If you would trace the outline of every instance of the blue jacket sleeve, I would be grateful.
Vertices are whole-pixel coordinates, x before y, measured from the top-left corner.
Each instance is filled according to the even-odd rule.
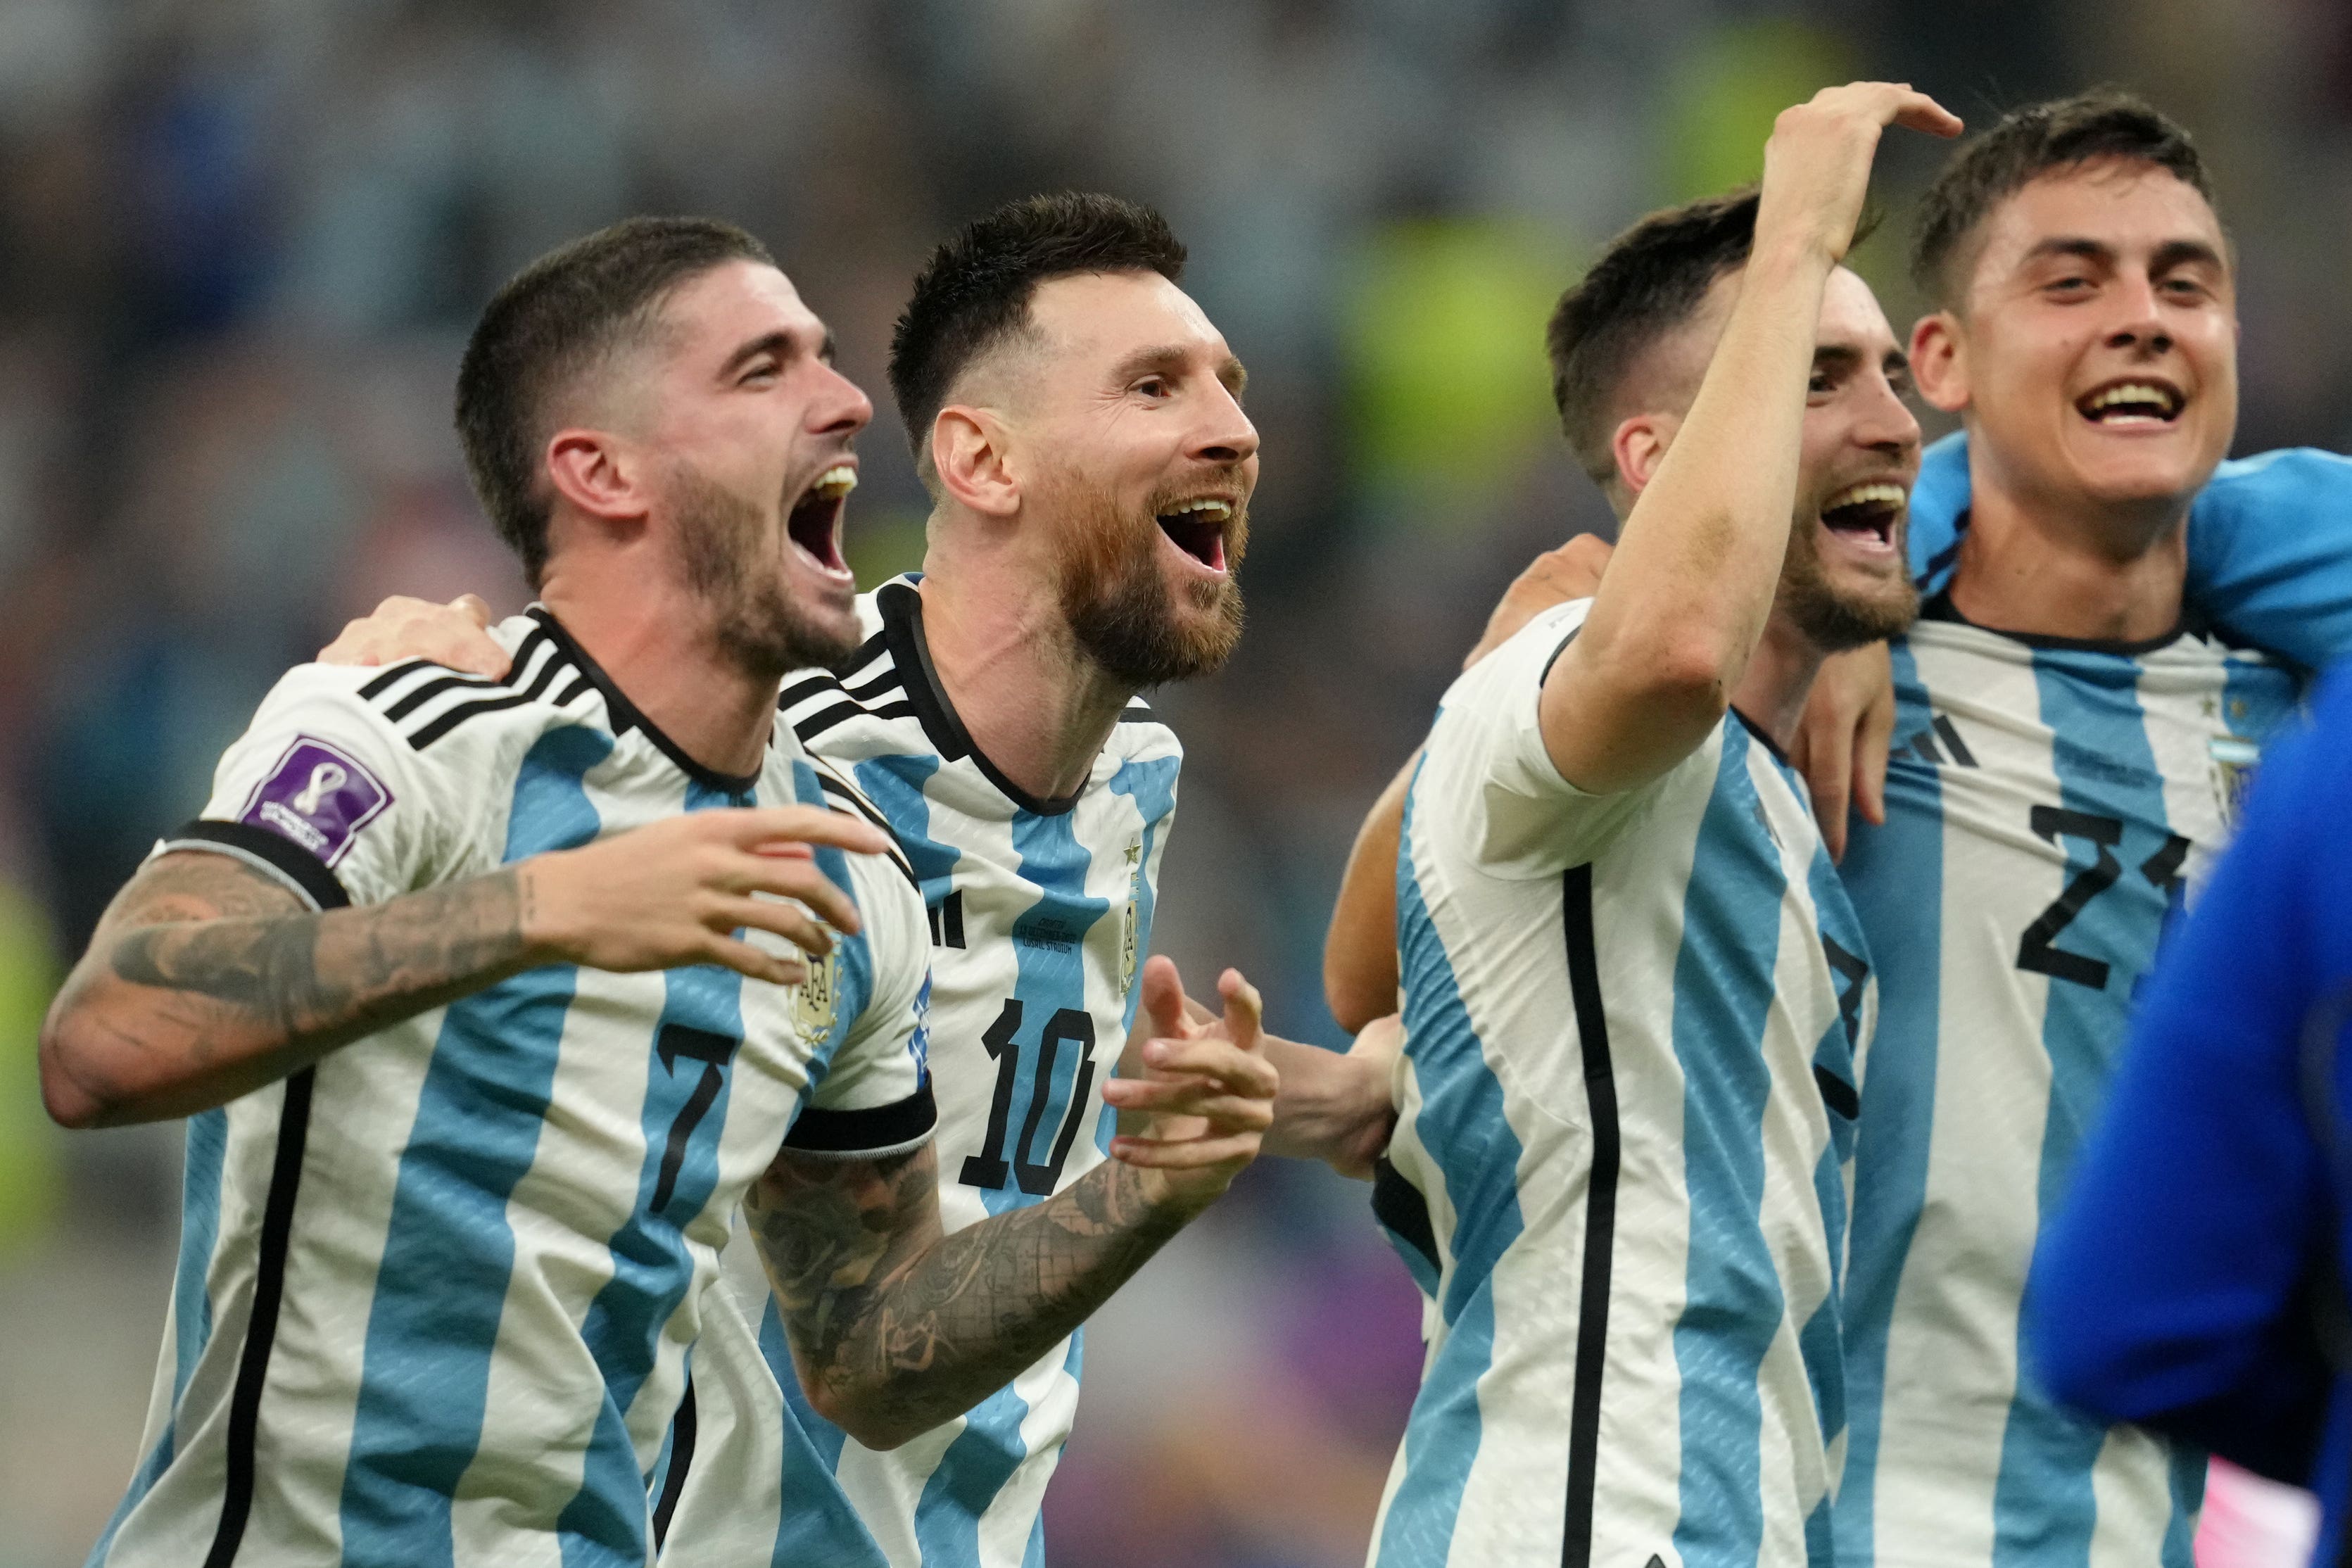
[[[2235,637],[2315,670],[2352,654],[2352,459],[2315,448],[2289,448],[2222,463],[2193,505],[2189,531],[2188,598],[2204,616]],[[1925,454],[1909,510],[1909,546],[1913,571],[1924,594],[1948,586],[1970,494],[1965,436],[1957,433],[1933,444]]]
[[[2352,792],[2352,679],[2333,680],[2315,730],[2282,745],[2255,785],[2242,831],[2157,967],[2105,1110],[2085,1147],[2070,1192],[2044,1235],[2027,1295],[2029,1352],[2055,1396],[2108,1420],[2142,1422],[2191,1438],[2267,1474],[2306,1479],[2329,1384],[2309,1330],[2308,1286],[2331,1249],[2325,1160],[2303,1107],[2300,1045],[2313,1005],[2352,976],[2343,892],[2352,864],[2339,816]]]

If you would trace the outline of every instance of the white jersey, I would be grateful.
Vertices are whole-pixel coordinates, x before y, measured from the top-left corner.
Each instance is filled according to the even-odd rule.
[[[818,863],[855,896],[865,924],[801,985],[777,988],[711,965],[624,975],[559,964],[535,968],[346,1046],[287,1080],[191,1119],[180,1260],[141,1466],[92,1565],[646,1563],[653,1551],[646,1483],[666,1441],[731,1213],[781,1147],[860,1157],[919,1147],[934,1125],[921,1030],[928,967],[922,909],[903,865],[826,849]],[[516,660],[505,680],[481,680],[415,660],[381,670],[304,665],[282,679],[223,761],[205,815],[160,847],[233,855],[321,908],[372,904],[707,806],[823,803],[822,773],[782,726],[757,775],[730,778],[697,766],[636,712],[543,609],[496,628]]]
[[[1559,777],[1537,717],[1542,683],[1590,606],[1582,601],[1549,610],[1456,681],[1446,696],[1407,800],[1397,920],[1406,1028],[1392,1166],[1425,1201],[1434,1273],[1428,1361],[1375,1530],[1371,1561],[1382,1568],[1782,1568],[1824,1561],[1843,1423],[1837,1294],[1858,1058],[1875,1005],[1862,941],[1794,773],[1736,713],[1661,779],[1616,795],[1592,796]]]
[[[1073,1184],[1104,1159],[1113,1119],[1100,1098],[1134,1017],[1137,970],[1148,951],[1157,881],[1174,807],[1181,747],[1140,701],[1131,704],[1074,797],[1045,801],[1026,795],[976,750],[930,667],[915,578],[900,578],[860,599],[867,641],[845,677],[801,676],[785,687],[784,713],[809,748],[851,775],[898,836],[921,881],[934,942],[930,1030],[943,1221],[950,1230],[1044,1198]],[[659,1490],[673,1502],[664,1557],[687,1568],[807,1563],[835,1568],[1001,1568],[1042,1563],[1041,1498],[1076,1414],[1082,1330],[964,1415],[886,1453],[867,1449],[812,1410],[802,1395],[767,1289],[750,1258],[730,1261],[728,1288],[740,1317],[711,1331],[695,1354],[695,1437],[680,1441]]]
[[[2188,1568],[2204,1457],[2132,1426],[2109,1427],[2066,1412],[2042,1392],[2020,1341],[2020,1301],[2042,1218],[2062,1196],[2082,1140],[2104,1102],[2137,986],[2153,963],[2168,916],[2222,845],[2233,801],[2268,737],[2294,710],[2297,681],[2285,668],[2187,631],[2137,646],[2009,636],[1968,625],[1939,597],[1895,652],[1898,714],[1883,829],[1858,825],[1843,873],[1878,962],[1884,1012],[1864,1083],[1847,1299],[1851,1442],[1837,1511],[1839,1568],[2033,1568],[2111,1563]]]

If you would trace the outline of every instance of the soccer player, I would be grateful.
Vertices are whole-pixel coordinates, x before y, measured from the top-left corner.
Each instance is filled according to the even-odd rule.
[[[1130,1037],[1190,1033],[1171,965],[1148,954],[1160,868],[1173,818],[1181,746],[1136,693],[1216,668],[1240,632],[1239,565],[1258,439],[1240,405],[1243,366],[1180,284],[1184,250],[1157,213],[1102,195],[1061,195],[1016,203],[977,222],[939,250],[917,282],[892,345],[891,383],[934,505],[924,568],[860,599],[861,647],[840,677],[811,671],[786,684],[784,713],[804,744],[852,777],[903,842],[922,883],[933,942],[932,1044],[946,1224],[957,1227],[1045,1202],[1089,1176],[1105,1156],[1106,1101],[1132,1111],[1181,1090],[1110,1069]],[[1041,1499],[1076,1413],[1081,1337],[1056,1343],[966,1415],[882,1453],[811,1405],[792,1377],[787,1328],[755,1280],[741,1321],[719,1316],[696,1353],[694,1417],[654,1485],[671,1510],[665,1555],[683,1564],[1035,1563],[1042,1556]],[[1386,1064],[1258,1036],[1255,997],[1233,975],[1224,983],[1230,1034],[1260,1041],[1283,1075],[1271,1147],[1365,1170],[1391,1120]],[[503,656],[468,642],[472,622],[458,611],[398,600],[348,630],[329,656],[373,659],[424,649],[498,669]]]
[[[1950,134],[1958,122],[1906,88],[1856,83],[1780,115],[1759,191],[1658,214],[1614,241],[1553,318],[1555,387],[1570,442],[1624,517],[1621,543],[1593,597],[1537,614],[1448,691],[1406,796],[1397,876],[1406,1050],[1394,1168],[1426,1200],[1439,1322],[1375,1535],[1376,1563],[1755,1565],[1825,1561],[1843,1423],[1837,1286],[1857,1065],[1874,1005],[1864,943],[1782,750],[1823,656],[1900,630],[1915,609],[1899,533],[1920,436],[1898,393],[1903,356],[1866,287],[1838,264],[1852,239],[1881,129],[1891,122]]]
[[[193,1113],[182,1256],[144,1458],[93,1563],[646,1561],[653,1547],[646,1485],[669,1430],[731,1212],[750,1208],[812,1405],[880,1447],[950,1418],[1058,1340],[1247,1161],[1272,1074],[1223,1039],[1175,1041],[1170,1064],[1223,1092],[1159,1097],[1196,1161],[1153,1149],[1153,1169],[1115,1163],[1045,1205],[942,1236],[923,1043],[927,935],[913,878],[871,826],[814,808],[855,792],[772,721],[782,675],[854,650],[859,632],[836,530],[869,404],[831,367],[825,331],[750,236],[704,220],[637,220],[592,236],[526,268],[486,310],[460,368],[457,420],[478,489],[544,601],[495,631],[512,668],[492,681],[409,660],[381,671],[306,666],[285,677],[222,763],[211,802],[119,896],[54,1007],[41,1040],[45,1093],[59,1120],[80,1125]]]
[[[1897,711],[1883,827],[1858,826],[1843,868],[1877,961],[1883,1010],[1864,1083],[1848,1299],[1852,1441],[1837,1513],[1841,1563],[1910,1568],[2116,1559],[2188,1568],[2203,1453],[2067,1411],[2041,1385],[2019,1310],[2035,1240],[2104,1102],[2134,995],[2168,918],[2224,838],[2242,781],[2298,696],[2294,672],[2234,649],[2182,616],[2189,507],[2229,447],[2237,412],[2234,273],[2200,160],[2181,130],[2136,100],[2099,93],[2018,110],[1958,153],[1922,199],[1914,269],[1937,309],[1915,328],[1911,353],[1923,396],[1964,420],[1973,489],[1963,538],[1937,563],[1951,572],[1895,656]],[[1937,528],[1948,506],[1931,494],[1916,510]]]

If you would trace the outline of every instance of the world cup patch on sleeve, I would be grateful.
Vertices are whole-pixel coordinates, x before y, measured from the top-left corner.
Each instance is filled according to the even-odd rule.
[[[349,849],[359,830],[383,812],[393,800],[391,793],[361,762],[335,745],[306,735],[297,737],[249,798],[238,820],[273,831],[306,850],[331,868]]]

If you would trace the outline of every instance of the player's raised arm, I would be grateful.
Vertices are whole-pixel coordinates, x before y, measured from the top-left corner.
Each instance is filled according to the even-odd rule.
[[[222,1104],[304,1068],[338,1047],[543,963],[571,963],[625,973],[709,962],[782,984],[803,978],[801,964],[740,940],[741,928],[770,931],[815,954],[831,945],[817,919],[840,931],[856,930],[856,909],[797,846],[821,842],[856,852],[882,852],[888,840],[870,825],[829,811],[782,807],[701,812],[362,907],[347,907],[336,878],[314,861],[302,895],[243,856],[186,849],[156,857],[118,895],[48,1013],[38,1045],[45,1104],[58,1122],[79,1128],[178,1117]]]
[[[1546,678],[1539,714],[1546,748],[1562,777],[1589,794],[1615,794],[1658,777],[1693,750],[1719,721],[1759,639],[1778,586],[1793,510],[1806,393],[1825,282],[1853,240],[1881,132],[1893,123],[1948,136],[1959,122],[1927,97],[1895,84],[1858,83],[1827,89],[1780,116],[1768,147],[1753,247],[1730,317],[1695,401],[1630,513],[1589,616]],[[1628,425],[1618,440],[1655,439]]]

